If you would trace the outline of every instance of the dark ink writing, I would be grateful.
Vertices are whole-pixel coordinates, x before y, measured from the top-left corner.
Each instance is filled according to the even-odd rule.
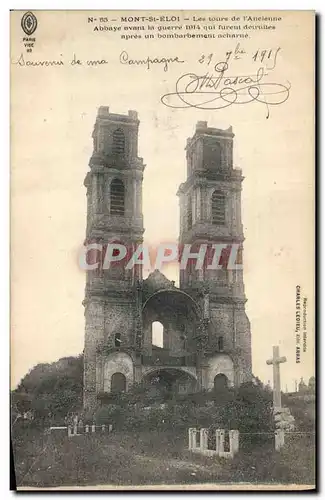
[[[165,105],[172,108],[192,108],[210,110],[216,110],[225,108],[232,105],[241,105],[255,102],[259,102],[265,106],[267,111],[266,118],[269,118],[270,112],[270,107],[282,104],[289,98],[290,88],[290,82],[280,83],[265,80],[268,74],[264,67],[259,67],[256,73],[243,75],[228,75],[229,64],[225,61],[215,64],[213,73],[207,73],[203,75],[198,75],[194,73],[187,73],[179,77],[176,83],[175,92],[166,94],[161,97],[161,102]]]
[[[132,65],[141,65],[145,66],[149,71],[152,64],[159,64],[163,65],[164,71],[168,71],[169,64],[174,63],[183,63],[185,61],[179,60],[178,56],[166,58],[164,57],[161,58],[157,57],[152,58],[148,56],[144,59],[131,59],[126,51],[122,51],[119,58],[121,64]]]

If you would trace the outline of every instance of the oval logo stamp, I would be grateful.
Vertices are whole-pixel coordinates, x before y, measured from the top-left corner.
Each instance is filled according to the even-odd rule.
[[[21,22],[21,26],[23,30],[28,36],[32,35],[35,31],[37,27],[37,19],[35,15],[31,12],[28,12],[23,15]]]

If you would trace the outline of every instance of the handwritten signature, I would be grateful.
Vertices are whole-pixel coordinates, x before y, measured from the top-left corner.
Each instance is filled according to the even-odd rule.
[[[161,97],[161,101],[165,106],[173,108],[194,108],[208,110],[216,110],[225,108],[234,105],[242,105],[254,102],[259,102],[266,106],[267,113],[266,118],[268,119],[270,115],[270,107],[279,105],[284,103],[289,97],[291,85],[288,81],[287,84],[265,81],[265,78],[268,74],[264,67],[260,67],[255,74],[251,75],[228,76],[227,72],[229,68],[228,63],[224,61],[216,63],[213,74],[208,72],[201,76],[193,73],[187,73],[180,76],[176,82],[176,87],[175,92],[165,94]]]

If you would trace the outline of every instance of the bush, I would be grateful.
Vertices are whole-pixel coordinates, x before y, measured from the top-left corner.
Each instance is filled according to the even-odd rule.
[[[12,407],[17,415],[30,411],[34,416],[33,425],[43,425],[50,423],[63,423],[65,416],[69,413],[79,412],[82,408],[83,380],[83,356],[63,358],[51,364],[40,364],[34,367],[20,382],[16,390],[12,391],[11,396]]]
[[[154,397],[152,392],[148,392],[146,388],[137,386],[130,392],[119,395],[107,395],[105,402],[97,411],[94,417],[97,424],[112,424],[116,429],[135,430],[142,430],[177,429],[181,431],[185,430],[189,427],[200,427],[236,429],[243,433],[266,432],[273,432],[272,394],[262,387],[251,384],[244,384],[239,388],[226,390],[220,393],[204,391],[186,395],[173,395],[171,399],[166,399],[166,394],[161,394]]]

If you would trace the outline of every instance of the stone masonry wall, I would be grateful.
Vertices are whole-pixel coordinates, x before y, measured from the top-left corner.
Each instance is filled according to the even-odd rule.
[[[96,351],[98,343],[104,338],[104,302],[98,299],[93,298],[86,304],[85,317],[85,333],[84,356],[84,407],[90,409],[96,407],[96,358],[97,356]]]
[[[238,306],[235,310],[235,322],[236,328],[235,332],[236,338],[236,349],[238,353],[237,358],[237,363],[238,367],[237,376],[238,378],[237,383],[240,384],[251,380],[252,376],[251,342],[251,338],[250,323],[247,316],[243,306]]]

